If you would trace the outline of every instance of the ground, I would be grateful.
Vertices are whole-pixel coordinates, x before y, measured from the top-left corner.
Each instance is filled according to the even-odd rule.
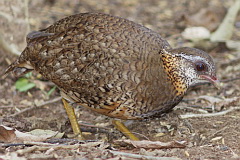
[[[122,134],[115,130],[111,123],[111,118],[106,117],[80,107],[76,107],[78,119],[82,126],[85,136],[89,139],[97,141],[92,142],[82,142],[80,143],[72,141],[65,143],[58,139],[58,143],[69,144],[64,147],[51,150],[51,147],[37,147],[33,145],[21,145],[17,146],[5,145],[0,145],[0,155],[7,155],[30,159],[63,159],[64,157],[70,159],[91,159],[95,158],[104,159],[130,159],[125,156],[111,152],[116,151],[156,157],[176,157],[182,159],[240,159],[240,77],[240,51],[232,50],[227,47],[224,43],[211,44],[208,40],[202,43],[195,44],[184,39],[181,34],[185,28],[193,26],[203,26],[213,32],[222,21],[227,9],[232,5],[234,1],[227,1],[222,2],[215,0],[210,1],[206,0],[199,1],[193,0],[170,1],[166,0],[161,1],[155,0],[146,1],[142,0],[116,1],[109,0],[95,1],[84,0],[80,1],[67,1],[44,0],[40,1],[31,1],[28,6],[29,12],[29,16],[30,30],[36,30],[47,26],[57,20],[72,14],[91,11],[108,13],[129,19],[142,24],[150,28],[159,33],[170,42],[173,47],[188,46],[194,46],[202,49],[208,52],[215,60],[218,70],[218,77],[221,81],[221,89],[217,90],[214,86],[207,84],[199,86],[195,86],[189,90],[183,100],[173,111],[158,118],[146,120],[126,122],[130,130],[143,140],[168,142],[173,140],[180,141],[186,141],[186,146],[182,148],[152,149],[145,148],[135,148],[131,146],[124,146],[116,145],[115,140],[126,139]],[[3,125],[14,128],[22,132],[28,132],[35,129],[51,130],[65,133],[64,138],[68,138],[72,131],[67,117],[61,102],[58,97],[61,97],[57,88],[50,94],[47,94],[55,85],[45,80],[38,73],[33,73],[28,80],[35,82],[37,86],[25,92],[16,91],[15,82],[19,79],[10,75],[5,79],[0,79],[0,121]],[[12,62],[18,57],[6,52],[0,48],[0,74],[2,74],[9,64],[9,61]],[[240,41],[239,15],[235,23],[234,34],[231,40]],[[23,34],[21,40],[11,41],[22,50],[25,44]],[[14,32],[4,32],[4,37],[18,36],[18,31],[14,29]],[[199,14],[201,9],[208,11],[208,17]],[[199,113],[203,116],[184,118],[183,115],[194,115]],[[71,143],[82,144],[78,147],[72,147]],[[48,103],[39,107],[33,107],[46,102]],[[198,20],[196,13],[202,20]],[[30,151],[26,149],[36,147]],[[209,20],[209,16],[214,18]],[[203,117],[207,114],[211,115]]]

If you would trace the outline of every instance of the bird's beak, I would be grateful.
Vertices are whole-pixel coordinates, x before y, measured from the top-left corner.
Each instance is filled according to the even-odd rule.
[[[218,89],[222,88],[221,87],[220,82],[216,77],[217,76],[200,75],[200,77],[209,81]]]

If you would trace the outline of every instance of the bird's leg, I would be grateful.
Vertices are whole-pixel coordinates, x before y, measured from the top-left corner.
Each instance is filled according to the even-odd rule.
[[[83,136],[78,123],[74,110],[74,108],[63,98],[62,97],[62,101],[67,114],[71,124],[72,130],[73,128],[74,135],[78,136],[75,138],[82,140],[84,140]]]
[[[112,120],[112,122],[116,128],[118,130],[124,134],[124,135],[130,139],[135,141],[139,141],[139,138],[136,137],[123,123],[119,120]]]

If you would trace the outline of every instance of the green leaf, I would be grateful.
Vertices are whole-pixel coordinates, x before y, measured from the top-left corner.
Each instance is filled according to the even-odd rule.
[[[47,96],[50,96],[56,88],[56,86],[52,87],[54,88],[51,88],[47,94]]]
[[[35,87],[35,84],[31,82],[29,82],[29,80],[25,78],[21,78],[17,80],[15,84],[16,89],[21,92],[27,91],[32,88]]]

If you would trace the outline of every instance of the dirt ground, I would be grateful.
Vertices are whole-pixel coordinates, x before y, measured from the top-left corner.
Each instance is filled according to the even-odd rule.
[[[103,12],[126,18],[148,27],[159,33],[170,42],[173,47],[179,47],[184,46],[201,48],[209,53],[215,60],[218,70],[218,77],[221,81],[222,88],[218,90],[213,86],[208,84],[197,86],[190,89],[182,102],[171,112],[159,118],[139,121],[128,121],[126,122],[130,130],[134,132],[140,139],[145,140],[168,142],[173,140],[180,141],[186,141],[186,146],[182,148],[155,149],[137,148],[128,145],[122,146],[115,144],[115,140],[127,139],[122,134],[115,130],[111,123],[111,118],[92,112],[84,108],[76,107],[78,119],[82,126],[85,137],[96,141],[90,142],[80,142],[84,144],[76,148],[59,148],[51,149],[51,147],[46,148],[32,145],[14,145],[3,143],[0,146],[0,160],[17,158],[28,159],[148,159],[162,157],[173,157],[181,159],[212,160],[230,159],[235,160],[240,159],[240,54],[240,50],[230,50],[224,43],[212,44],[207,39],[205,42],[195,44],[190,41],[184,39],[181,34],[185,28],[195,26],[203,26],[213,32],[222,21],[227,10],[234,2],[233,0],[226,1],[190,0],[173,1],[165,0],[128,0],[124,1],[116,0],[103,0],[99,1],[79,0],[70,1],[64,0],[40,0],[28,2],[30,29],[23,28],[24,32],[15,24],[7,29],[2,33],[9,43],[14,43],[20,50],[24,49],[26,32],[29,30],[35,30],[43,28],[68,15],[84,12]],[[16,90],[15,83],[18,79],[10,75],[4,80],[0,78],[0,123],[6,126],[14,128],[22,132],[27,132],[37,129],[58,131],[64,133],[64,138],[69,138],[72,132],[71,127],[64,109],[60,100],[38,107],[34,107],[40,104],[54,100],[60,96],[58,88],[50,94],[46,94],[55,86],[52,83],[45,80],[37,73],[33,73],[29,80],[35,82],[36,86],[26,92],[20,92]],[[9,63],[15,60],[17,56],[6,52],[0,48],[0,74],[2,74],[7,67]],[[231,40],[240,41],[240,16],[238,16],[234,27],[234,34]],[[116,151],[138,155],[151,156],[139,158],[118,154],[111,151]],[[71,146],[76,141],[62,141],[58,139],[57,142]],[[194,115],[199,113],[203,116],[185,118],[181,115]],[[0,27],[6,27],[6,22],[0,23]],[[201,10],[205,10],[206,15],[200,14]],[[7,9],[10,4],[5,4]],[[205,114],[211,115],[204,117]],[[194,16],[196,14],[201,17]]]

